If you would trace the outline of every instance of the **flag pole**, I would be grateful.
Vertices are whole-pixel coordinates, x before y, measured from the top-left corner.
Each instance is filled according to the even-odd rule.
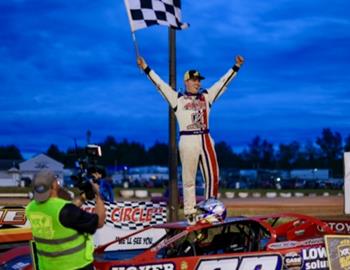
[[[177,157],[176,128],[176,118],[173,110],[169,105],[169,169],[169,179],[170,201],[169,218],[171,222],[177,221],[179,217],[178,212],[179,208],[178,203],[178,196],[177,173],[177,168],[178,162]],[[176,89],[176,32],[174,28],[169,27],[168,33],[169,47],[169,85],[174,89]]]
[[[135,32],[131,32],[132,36],[132,38],[135,50],[136,56],[137,59],[140,55],[139,52],[138,44],[136,38]]]
[[[140,57],[138,45],[136,38],[135,32],[133,31],[131,31],[132,38],[135,51],[136,57],[137,60],[138,58],[139,57]],[[142,69],[139,65],[138,67],[140,71],[140,73],[143,73]]]
[[[140,56],[139,51],[138,44],[136,38],[135,32],[136,30],[133,26],[132,18],[131,17],[130,8],[128,0],[124,0],[124,1],[126,8],[129,22],[132,38],[135,51],[136,55],[136,59]]]

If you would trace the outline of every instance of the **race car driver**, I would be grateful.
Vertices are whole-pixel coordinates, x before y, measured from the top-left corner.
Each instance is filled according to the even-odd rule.
[[[137,62],[141,69],[142,68],[149,78],[158,89],[160,93],[168,102],[175,113],[179,125],[180,133],[179,149],[182,166],[182,174],[184,202],[184,213],[189,223],[194,225],[196,216],[196,211],[195,207],[196,203],[195,185],[195,181],[198,165],[199,163],[205,183],[205,198],[216,198],[218,194],[219,170],[214,146],[214,142],[209,133],[209,117],[211,106],[223,93],[226,90],[227,86],[236,75],[244,61],[243,56],[236,56],[235,65],[231,68],[215,83],[208,90],[202,90],[201,86],[201,82],[204,78],[197,70],[188,70],[184,75],[185,93],[177,93],[171,86],[166,83],[150,68],[142,57],[138,57]]]

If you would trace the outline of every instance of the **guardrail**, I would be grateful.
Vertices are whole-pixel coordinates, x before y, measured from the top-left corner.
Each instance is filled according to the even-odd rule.
[[[322,196],[324,197],[331,196],[330,192],[325,191],[321,193],[317,194],[314,192],[310,193],[306,193],[298,191],[292,192],[283,191],[275,192],[274,191],[260,192],[253,191],[251,192],[239,190],[240,191],[228,191],[219,193],[219,198],[233,199],[236,198],[271,198],[271,199],[279,197],[280,198],[287,198],[298,197],[296,198],[305,197],[318,197]],[[150,192],[146,189],[131,190],[129,189],[122,189],[119,193],[120,197],[125,198],[123,199],[137,198],[141,199],[142,198],[146,199],[149,198],[162,196],[162,193],[156,192]],[[345,195],[341,192],[339,192],[331,195],[335,196],[341,196]]]
[[[0,198],[30,198],[33,196],[29,193],[0,193]]]

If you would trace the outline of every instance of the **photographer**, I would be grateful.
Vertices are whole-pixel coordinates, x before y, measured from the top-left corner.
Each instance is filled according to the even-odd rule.
[[[84,203],[85,197],[84,193],[72,202],[63,199],[59,197],[61,186],[53,172],[46,170],[42,170],[34,177],[33,184],[33,200],[26,206],[26,215],[31,223],[33,238],[35,242],[38,259],[39,270],[65,269],[66,270],[93,270],[93,257],[94,247],[92,237],[96,230],[104,225],[105,218],[106,216],[104,202],[99,194],[99,186],[95,183],[91,183],[95,198],[96,203],[94,213],[89,213],[78,208]]]

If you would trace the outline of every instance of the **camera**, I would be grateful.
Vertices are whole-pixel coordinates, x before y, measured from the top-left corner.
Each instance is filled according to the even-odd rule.
[[[74,186],[83,192],[88,200],[92,200],[95,196],[95,192],[92,186],[91,181],[97,183],[99,182],[99,179],[104,178],[106,175],[105,169],[102,167],[97,165],[97,161],[102,155],[101,147],[97,145],[92,144],[85,146],[85,152],[86,156],[77,160],[76,167],[78,170],[77,174],[70,176],[74,183]]]

